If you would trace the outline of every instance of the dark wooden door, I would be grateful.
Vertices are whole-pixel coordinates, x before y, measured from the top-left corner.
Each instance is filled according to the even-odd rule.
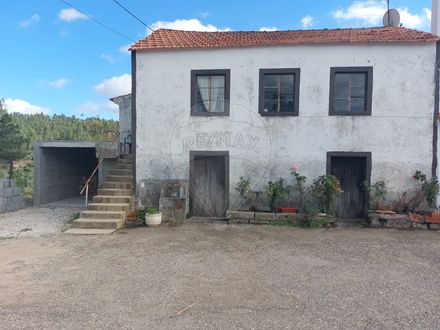
[[[343,192],[339,196],[336,201],[336,216],[343,218],[361,218],[364,214],[366,206],[366,197],[362,187],[363,183],[367,178],[367,161],[365,157],[331,157],[331,174],[335,176],[340,181]]]
[[[226,168],[227,162],[224,155],[206,155],[202,154],[193,156],[192,173],[192,194],[191,198],[192,210],[192,215],[198,217],[208,217],[223,218],[226,212],[227,204],[226,195],[227,197],[227,185]]]

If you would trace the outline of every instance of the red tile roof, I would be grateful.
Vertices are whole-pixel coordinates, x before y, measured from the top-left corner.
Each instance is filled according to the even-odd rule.
[[[224,48],[287,45],[320,44],[360,43],[400,43],[433,42],[440,40],[438,36],[425,32],[399,27],[382,27],[378,28],[336,29],[312,30],[296,30],[261,32],[201,32],[161,29],[157,30],[147,37],[137,42],[129,50],[177,49],[200,48]]]

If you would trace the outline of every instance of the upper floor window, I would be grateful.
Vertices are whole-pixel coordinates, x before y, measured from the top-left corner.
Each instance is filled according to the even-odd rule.
[[[329,115],[371,115],[372,93],[373,67],[347,67],[345,68],[331,68],[330,83],[330,96]]]
[[[191,115],[196,116],[229,116],[230,83],[230,70],[191,70]]]
[[[260,80],[259,111],[262,116],[298,116],[299,108],[299,91],[300,69],[260,69]]]

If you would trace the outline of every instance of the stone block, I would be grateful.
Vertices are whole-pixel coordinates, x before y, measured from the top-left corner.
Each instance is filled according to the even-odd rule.
[[[3,191],[3,196],[6,197],[12,197],[13,195],[13,188],[4,188]]]
[[[275,215],[275,221],[296,221],[298,218],[298,214],[296,213],[278,213],[276,214]]]
[[[232,219],[228,219],[228,223],[231,224],[247,224],[249,223],[249,219],[242,219],[238,218],[234,218]]]
[[[17,187],[15,187],[14,186],[13,191],[14,196],[21,196],[21,189]]]
[[[256,212],[255,212],[255,220],[258,221],[258,220],[263,221],[267,221],[267,222],[275,220],[275,213]]]
[[[440,230],[440,224],[431,224],[430,227],[431,230]]]
[[[262,220],[253,219],[249,220],[249,223],[252,224],[262,225],[266,225],[270,224],[270,221],[268,220]]]
[[[245,211],[231,210],[227,210],[226,213],[226,218],[229,219],[254,219],[255,217],[255,213],[250,211]]]

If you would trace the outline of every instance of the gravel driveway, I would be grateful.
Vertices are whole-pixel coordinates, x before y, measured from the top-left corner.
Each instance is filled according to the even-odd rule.
[[[0,214],[0,239],[16,238],[35,237],[47,236],[59,234],[64,231],[70,228],[70,223],[73,219],[74,214],[85,209],[83,198],[80,197],[56,202],[40,207],[31,207],[17,211]]]
[[[317,230],[264,226],[207,224],[188,224],[177,227],[139,228],[121,231],[114,235],[93,237],[60,235],[51,237],[0,241],[0,275],[0,324],[7,329],[33,328],[60,329],[228,329],[334,328],[357,329],[362,328],[391,329],[440,328],[440,233],[432,231],[410,231],[352,228]]]

